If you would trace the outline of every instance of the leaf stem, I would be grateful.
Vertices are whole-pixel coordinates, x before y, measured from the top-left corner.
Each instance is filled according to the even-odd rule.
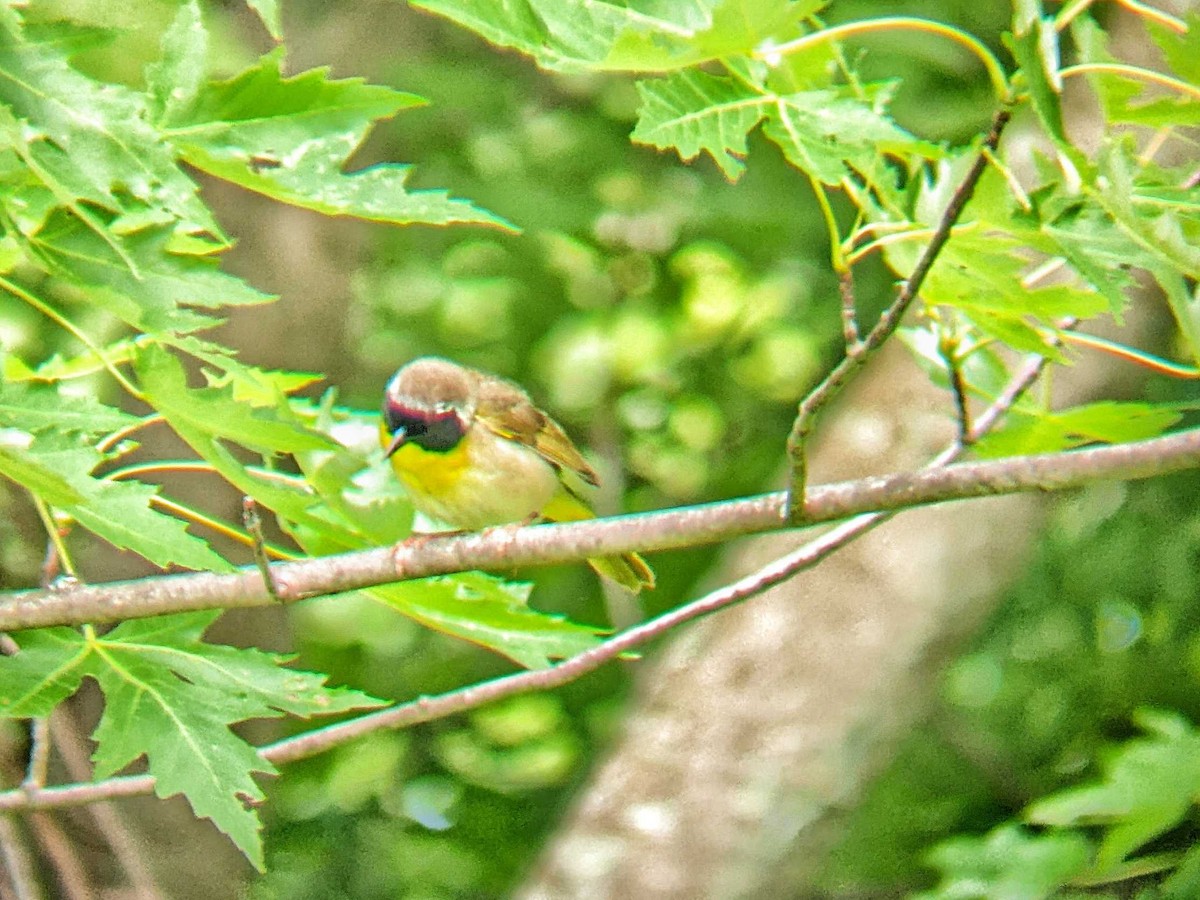
[[[145,401],[143,394],[108,360],[103,350],[97,345],[81,330],[47,303],[15,283],[0,275],[0,287],[24,301],[73,335],[99,358],[104,367],[125,390],[136,399]]]
[[[153,424],[164,422],[165,418],[161,414],[153,413],[130,425],[109,434],[96,445],[96,449],[102,453],[107,453],[124,440],[141,429]]]
[[[1157,373],[1180,379],[1200,379],[1200,368],[1170,361],[1141,350],[1133,348],[1093,335],[1075,332],[1060,335],[1066,342],[1079,346],[1088,347],[1138,365]]]
[[[1006,106],[1011,100],[1009,86],[1000,62],[980,41],[962,30],[940,22],[916,17],[886,17],[843,24],[820,30],[780,45],[767,44],[754,51],[754,57],[770,63],[782,56],[793,54],[825,42],[881,31],[914,30],[949,38],[970,50],[983,64],[998,99]]]
[[[1096,74],[1111,74],[1159,85],[1195,100],[1200,100],[1200,86],[1145,68],[1119,63],[1096,62],[1094,63],[1081,63],[1063,68],[1059,73],[1060,77],[1065,78],[1079,75]]]
[[[75,568],[65,545],[60,528],[55,520],[53,512],[43,499],[35,494],[31,494],[35,508],[47,534],[47,538],[57,555],[60,568],[73,578],[77,577]]]

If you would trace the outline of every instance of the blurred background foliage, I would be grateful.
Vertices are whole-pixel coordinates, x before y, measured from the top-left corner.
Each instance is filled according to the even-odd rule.
[[[639,510],[758,492],[773,487],[796,401],[838,351],[840,332],[826,234],[806,182],[763,141],[753,141],[746,177],[730,186],[707,158],[691,166],[629,142],[637,100],[630,78],[552,75],[396,1],[331,4],[305,0],[284,6],[291,69],[318,65],[424,96],[430,103],[381,126],[359,155],[361,165],[392,159],[414,163],[414,186],[448,188],[522,227],[519,236],[478,229],[387,228],[274,210],[258,198],[211,186],[209,200],[239,242],[229,265],[258,288],[283,295],[275,308],[237,311],[220,338],[233,341],[246,361],[272,368],[322,368],[345,405],[373,410],[387,377],[406,359],[434,352],[517,379],[592,452],[605,480],[602,511]],[[831,896],[884,896],[933,884],[927,851],[950,834],[983,834],[1043,794],[1094,772],[1100,749],[1131,734],[1130,713],[1144,705],[1170,708],[1200,722],[1197,565],[1200,559],[1199,479],[1195,475],[1077,493],[1059,505],[1037,555],[976,643],[944,673],[941,702],[868,797],[825,876]],[[269,872],[257,878],[236,862],[228,870],[252,898],[434,898],[503,896],[518,881],[621,719],[632,671],[611,667],[565,688],[397,733],[382,733],[288,768],[264,807]],[[297,605],[289,616],[228,616],[236,641],[296,648],[303,665],[381,697],[405,698],[449,689],[510,670],[504,659],[423,629],[370,601],[351,598]],[[894,115],[916,135],[936,141],[965,141],[983,128],[992,104],[985,79],[957,48],[922,36],[873,38],[859,61],[866,76],[900,79]],[[643,599],[643,609],[608,608],[593,576],[582,566],[538,572],[534,604],[589,622],[623,621],[674,606],[702,585],[718,551],[703,549],[655,557],[661,588]],[[175,7],[143,2],[129,20],[113,4],[66,0],[44,6],[114,28],[112,43],[85,56],[83,66],[106,78],[138,82]],[[957,23],[998,51],[1011,6],[997,0],[920,0],[883,4],[862,1],[833,4],[830,21],[904,13]],[[35,580],[43,543],[31,514],[0,493],[0,563],[11,586]],[[269,39],[239,3],[208,8],[216,64],[232,71],[269,47]],[[0,325],[5,347],[39,359],[62,337],[23,306],[4,305]],[[870,261],[855,271],[865,310],[882,305],[891,289],[889,273]],[[335,272],[324,282],[306,278],[312,254],[325,254]],[[182,883],[172,896],[216,896],[209,881],[201,895]]]

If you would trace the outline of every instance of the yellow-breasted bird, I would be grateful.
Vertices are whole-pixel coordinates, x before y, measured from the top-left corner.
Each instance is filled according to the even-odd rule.
[[[427,516],[454,527],[471,530],[537,518],[561,523],[595,517],[582,492],[584,484],[596,485],[599,478],[564,432],[520,387],[508,381],[437,357],[422,357],[402,366],[387,384],[382,408],[381,443],[416,508]],[[592,569],[632,591],[654,587],[654,573],[638,554],[589,559]]]

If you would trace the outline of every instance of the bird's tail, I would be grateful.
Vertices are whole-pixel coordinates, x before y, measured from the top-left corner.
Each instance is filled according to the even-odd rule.
[[[590,558],[586,561],[598,574],[615,582],[633,593],[637,593],[644,589],[653,589],[655,585],[654,572],[639,554],[631,552],[618,556]],[[561,522],[578,521],[596,517],[594,512],[581,500],[564,487],[555,496],[541,512],[542,517],[550,521]]]

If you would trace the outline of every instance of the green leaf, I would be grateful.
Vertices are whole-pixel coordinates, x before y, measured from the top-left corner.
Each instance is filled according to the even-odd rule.
[[[0,715],[11,719],[48,716],[57,705],[77,690],[84,676],[92,673],[94,661],[85,653],[80,652],[81,634],[76,630],[65,626],[16,633],[11,636],[20,648],[20,653],[0,657]]]
[[[928,305],[941,305],[1018,320],[1028,316],[1049,322],[1065,316],[1087,318],[1105,310],[1109,306],[1103,295],[1081,286],[1065,283],[1029,288],[1023,280],[1030,268],[1027,244],[1011,234],[977,228],[959,230],[945,246],[922,286],[922,298]],[[885,251],[889,264],[898,272],[907,274],[915,263],[920,247],[909,242],[890,245]]]
[[[763,117],[770,98],[731,78],[709,75],[700,71],[684,71],[657,80],[637,82],[637,88],[642,100],[638,123],[631,136],[632,140],[664,149],[675,149],[685,162],[690,162],[701,152],[707,152],[730,181],[738,180],[745,167],[742,158],[747,154],[747,135]]]
[[[1042,15],[1041,2],[1032,1],[1024,4],[1030,8],[1016,16],[1014,34],[1005,36],[1005,43],[1012,52],[1017,61],[1029,92],[1033,107],[1050,136],[1061,144],[1069,144],[1063,124],[1061,105],[1060,51],[1058,35],[1053,18]]]
[[[64,395],[57,388],[46,385],[23,385],[0,382],[0,428],[15,428],[30,432],[53,430],[91,435],[106,434],[132,425],[140,419],[118,409],[102,404],[89,395]]]
[[[208,308],[265,303],[273,298],[254,289],[241,280],[220,271],[214,259],[170,253],[168,247],[172,234],[164,229],[149,229],[125,236],[108,233],[104,239],[67,212],[55,212],[39,232],[29,238],[29,251],[47,270],[82,289],[88,300],[141,331],[166,336],[191,332],[218,324],[216,320],[187,309],[184,304]]]
[[[258,817],[242,800],[261,800],[263,795],[252,773],[272,773],[275,769],[229,729],[229,725],[252,718],[275,717],[287,712],[306,716],[381,705],[380,701],[356,691],[323,687],[324,676],[279,668],[283,658],[260,651],[203,644],[201,635],[220,613],[202,612],[124,622],[103,637],[61,628],[15,634],[20,653],[0,660],[0,713],[9,717],[48,714],[53,705],[75,690],[84,674],[94,677],[105,695],[105,709],[95,733],[96,778],[108,777],[144,755],[160,798],[183,793],[197,815],[210,818],[260,870],[263,864]]]
[[[0,97],[17,119],[23,120],[29,148],[45,145],[44,149],[70,161],[70,168],[58,167],[59,176],[70,173],[70,183],[60,186],[115,213],[125,212],[131,204],[167,210],[190,229],[220,235],[220,229],[196,193],[195,185],[176,165],[173,150],[148,123],[143,96],[118,84],[100,84],[69,66],[65,47],[55,34],[39,30],[25,32],[15,10],[6,6],[0,16]]]
[[[941,154],[933,145],[918,141],[885,116],[881,110],[855,98],[840,95],[834,91],[819,90],[776,96],[764,125],[764,134],[780,147],[789,162],[812,177],[827,184],[838,185],[853,170],[866,174],[873,173],[882,154],[890,152],[907,156],[914,154],[934,159]],[[879,94],[880,104],[886,96],[886,91]]]
[[[1004,427],[985,436],[976,445],[977,452],[983,457],[997,457],[1056,452],[1096,442],[1119,443],[1158,437],[1181,419],[1182,413],[1174,406],[1143,403],[1104,401],[1054,412],[1040,412],[1036,415],[1025,416],[1013,410]]]
[[[663,72],[682,69],[724,57],[749,54],[764,40],[781,32],[786,39],[794,36],[795,22],[818,11],[824,4],[813,0],[794,4],[780,0],[696,0],[692,2],[621,4],[597,0],[566,4],[549,0],[521,0],[499,4],[485,0],[415,0],[412,5],[446,17],[492,43],[530,55],[543,68],[564,72],[599,71]]]
[[[73,357],[64,357],[56,353],[33,369],[13,355],[4,358],[0,374],[8,382],[40,381],[53,382],[88,376],[104,370],[105,366],[97,352],[89,349]],[[110,365],[120,365],[133,360],[138,343],[145,342],[145,337],[119,340],[101,349],[105,358]]]
[[[421,223],[429,224],[472,223],[512,228],[505,220],[437,190],[410,191],[406,186],[410,166],[380,164],[354,173],[343,172],[350,154],[359,146],[376,120],[393,117],[399,110],[422,104],[422,98],[352,79],[332,80],[325,69],[314,69],[286,79],[281,71],[281,50],[264,56],[259,63],[231,80],[207,84],[187,108],[173,111],[165,129],[185,160],[201,170],[277,200],[330,215],[345,215],[394,224]]]
[[[994,829],[985,837],[959,837],[941,843],[928,854],[928,862],[941,871],[941,880],[935,889],[914,895],[915,900],[963,900],[988,897],[1033,900],[1052,896],[1074,876],[1086,868],[1090,854],[1090,845],[1082,835],[1068,832],[1033,834],[1018,825],[1007,824]]]
[[[1184,18],[1188,29],[1181,33],[1149,19],[1142,20],[1146,30],[1162,52],[1171,72],[1181,80],[1194,84],[1200,83],[1200,14],[1194,10],[1187,10]]]
[[[81,502],[83,498],[73,486],[41,456],[39,445],[45,442],[44,436],[36,438],[30,433],[15,429],[0,430],[0,474],[54,506],[66,506]]]
[[[162,56],[159,60],[147,67],[146,76],[150,112],[157,123],[167,120],[193,103],[205,80],[206,73],[207,33],[204,27],[198,3],[192,0],[181,5],[173,22],[163,35],[161,43]]]
[[[531,585],[503,581],[479,571],[452,576],[432,578],[375,588],[365,592],[423,625],[496,651],[531,669],[546,668],[552,659],[571,656],[597,645],[601,630],[567,621],[561,616],[542,613],[529,609],[526,604]]]
[[[1130,853],[1183,821],[1191,807],[1200,800],[1200,733],[1187,722],[1173,713],[1141,709],[1135,716],[1136,723],[1148,733],[1147,737],[1126,742],[1103,767],[1104,775],[1100,784],[1066,790],[1032,804],[1025,815],[1031,822],[1053,826],[1105,825],[1105,835],[1097,855],[1096,868],[1102,873],[1126,859]]]
[[[286,453],[330,448],[330,439],[304,427],[282,402],[271,409],[236,401],[232,387],[189,388],[181,362],[159,347],[146,347],[135,364],[145,394],[179,436],[236,489],[294,523],[302,523],[320,532],[338,525],[322,515],[313,491],[297,479],[252,469],[225,446],[222,439],[241,441],[265,454]],[[211,359],[233,371],[238,365],[232,360],[209,355]],[[197,347],[191,340],[185,346]]]
[[[147,345],[138,354],[136,369],[147,398],[173,426],[181,426],[190,431],[199,431],[213,438],[223,438],[264,453],[286,453],[327,448],[332,444],[328,438],[295,422],[282,418],[277,410],[238,401],[230,387],[193,388],[189,386],[183,366],[174,356],[154,345]]]
[[[1136,124],[1154,128],[1176,128],[1200,123],[1200,104],[1193,95],[1176,91],[1163,96],[1161,90],[1149,87],[1143,80],[1112,72],[1089,72],[1088,81],[1100,101],[1106,123]],[[1187,35],[1180,36],[1162,27],[1151,25],[1148,29],[1163,50],[1169,63],[1185,83],[1195,84],[1195,55],[1199,46],[1194,29]],[[1108,35],[1088,16],[1080,16],[1072,25],[1072,33],[1079,51],[1080,63],[1105,63],[1118,62],[1108,50]]]
[[[43,497],[48,503],[69,514],[86,528],[117,547],[135,552],[161,568],[178,565],[197,570],[231,571],[233,567],[200,538],[188,532],[185,522],[153,509],[152,502],[160,488],[131,479],[112,480],[94,478],[91,473],[104,457],[94,449],[59,435],[47,435],[39,438],[31,449],[38,461],[64,478],[76,495],[75,499]]]

